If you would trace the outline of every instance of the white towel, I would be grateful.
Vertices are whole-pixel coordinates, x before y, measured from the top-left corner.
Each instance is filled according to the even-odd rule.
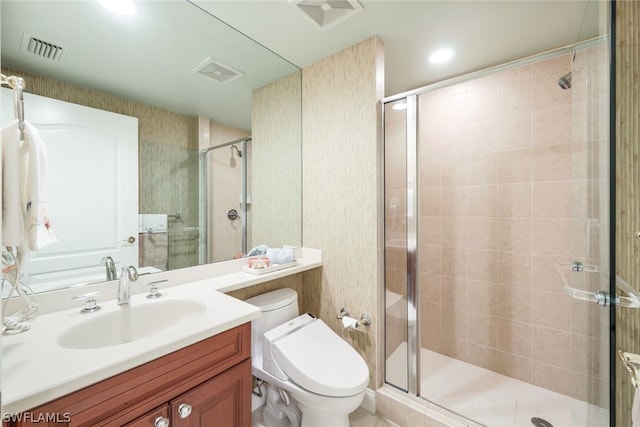
[[[44,181],[47,159],[47,150],[37,130],[30,124],[24,121],[24,140],[20,142],[20,133],[17,120],[2,129],[3,203],[3,245],[20,247],[27,251],[38,251],[47,245],[57,241],[51,226],[46,207],[46,200],[44,190]]]
[[[21,180],[20,173],[21,169],[20,148],[20,135],[17,119],[8,125],[2,128],[0,144],[2,145],[2,245],[7,246],[19,246],[23,243],[24,237],[24,224],[20,196]]]
[[[57,241],[51,225],[47,210],[44,187],[47,159],[47,150],[36,128],[24,121],[24,140],[21,147],[21,156],[23,163],[23,171],[22,203],[25,226],[25,236],[24,247],[31,251],[37,251],[48,245]]]
[[[277,265],[288,263],[295,261],[295,257],[294,255],[293,248],[268,248],[266,254],[269,259],[271,264],[279,264]]]

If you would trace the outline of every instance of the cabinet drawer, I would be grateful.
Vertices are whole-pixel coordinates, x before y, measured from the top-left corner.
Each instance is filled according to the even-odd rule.
[[[169,421],[169,405],[164,405],[160,407],[123,426],[124,427],[162,427],[160,420],[164,420]]]

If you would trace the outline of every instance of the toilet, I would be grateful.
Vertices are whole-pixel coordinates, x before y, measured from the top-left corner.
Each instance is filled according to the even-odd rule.
[[[261,316],[252,322],[252,375],[287,392],[293,399],[302,413],[301,423],[302,427],[349,427],[349,414],[357,409],[363,401],[369,378],[367,363],[350,345],[334,332],[321,320],[308,313],[299,316],[297,294],[294,289],[284,288],[251,298],[245,301],[261,309]]]

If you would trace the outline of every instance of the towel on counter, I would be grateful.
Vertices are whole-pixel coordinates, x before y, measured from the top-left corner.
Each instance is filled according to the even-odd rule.
[[[47,210],[44,188],[44,182],[47,160],[47,150],[36,128],[24,121],[24,140],[20,142],[20,133],[17,119],[2,129],[3,175],[3,246],[17,246],[29,251],[37,251],[48,245],[57,241],[51,225]],[[18,146],[18,153],[14,152]],[[8,198],[4,196],[8,191]]]
[[[266,254],[269,259],[271,265],[276,264],[282,264],[289,263],[295,261],[295,257],[293,248],[267,248]]]

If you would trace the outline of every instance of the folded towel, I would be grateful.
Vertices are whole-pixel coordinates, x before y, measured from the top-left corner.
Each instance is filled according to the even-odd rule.
[[[268,248],[266,254],[270,261],[270,265],[277,264],[283,264],[295,261],[294,251],[293,248]]]
[[[262,255],[266,254],[268,249],[267,245],[262,244],[257,246],[256,246],[249,251],[246,256],[248,257]]]

